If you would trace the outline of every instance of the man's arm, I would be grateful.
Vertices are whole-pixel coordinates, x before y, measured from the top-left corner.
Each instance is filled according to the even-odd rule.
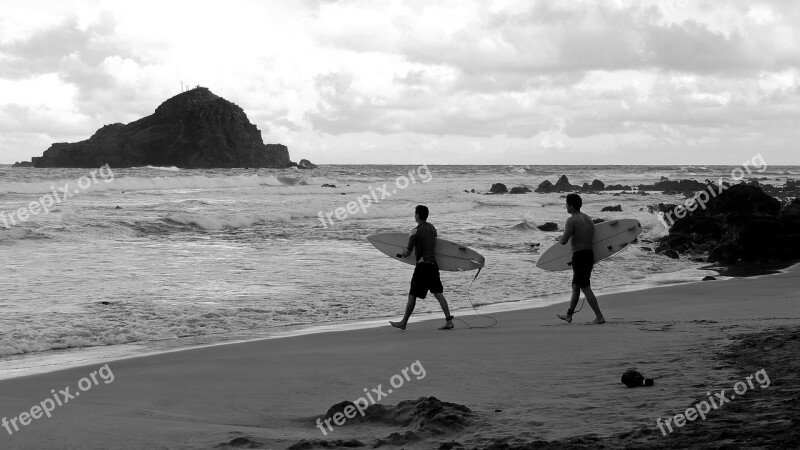
[[[574,233],[573,219],[571,216],[566,222],[565,226],[565,230],[559,242],[562,245],[566,245]]]
[[[416,231],[410,236],[407,248],[403,251],[402,256],[404,258],[408,256],[412,253],[415,246],[416,240]]]

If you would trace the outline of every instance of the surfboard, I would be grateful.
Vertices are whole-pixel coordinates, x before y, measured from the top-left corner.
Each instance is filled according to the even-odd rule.
[[[441,238],[436,238],[435,255],[437,264],[440,270],[451,271],[466,271],[479,269],[484,266],[485,258],[477,252],[467,247]],[[402,253],[407,247],[410,234],[401,232],[392,232],[370,235],[367,239],[373,246],[386,255],[411,265],[417,264],[413,253],[405,258],[401,258],[397,255]]]
[[[620,219],[600,223],[595,225],[592,247],[596,262],[605,259],[622,250],[639,236],[642,230],[639,222],[634,219]],[[563,245],[556,243],[541,255],[536,264],[539,268],[550,271],[571,270],[572,250],[570,243]]]

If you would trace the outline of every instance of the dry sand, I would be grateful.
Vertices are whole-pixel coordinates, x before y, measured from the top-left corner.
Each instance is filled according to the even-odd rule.
[[[570,326],[554,316],[567,308],[563,305],[493,314],[500,322],[491,329],[467,329],[459,322],[455,331],[436,331],[443,320],[411,322],[405,333],[390,327],[318,334],[217,346],[108,362],[114,381],[107,384],[97,375],[98,384],[53,410],[51,418],[42,417],[12,433],[0,428],[0,448],[288,448],[338,448],[333,444],[418,448],[592,448],[599,445],[653,447],[777,445],[768,438],[785,439],[797,425],[797,364],[799,303],[800,267],[796,266],[781,274],[754,278],[696,283],[600,296],[600,304],[609,323],[601,326],[584,325],[594,317],[587,305]],[[69,385],[73,396],[80,381],[102,364],[0,381],[1,415],[8,419],[30,409]],[[712,392],[717,392],[764,368],[772,383],[765,389],[755,388],[711,413],[706,421],[694,421],[664,438],[656,426],[656,419],[674,416]],[[379,385],[386,394],[392,378],[417,361],[417,375],[407,370],[409,377],[368,412],[369,421],[351,419],[324,436],[314,423],[338,402],[356,399]],[[655,380],[655,386],[630,389],[619,383],[622,372],[632,366]],[[736,441],[748,437],[750,432],[760,435],[760,441]],[[475,325],[483,319],[464,317]],[[398,312],[406,300],[398,296]]]

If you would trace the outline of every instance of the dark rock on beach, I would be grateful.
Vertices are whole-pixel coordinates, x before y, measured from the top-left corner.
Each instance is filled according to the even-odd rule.
[[[510,194],[523,194],[532,192],[529,188],[525,187],[513,187],[510,192]]]
[[[373,404],[366,408],[363,415],[357,414],[352,418],[346,419],[342,426],[360,423],[367,423],[383,428],[395,428],[399,430],[367,443],[353,439],[347,440],[303,439],[287,448],[295,450],[321,448],[362,447],[367,446],[374,448],[386,446],[401,446],[463,431],[473,424],[475,414],[467,406],[442,401],[434,397],[421,397],[416,400],[404,400],[395,405]],[[345,401],[332,406],[326,414],[326,418],[331,418],[338,413],[344,414],[344,409],[349,406],[355,406],[353,402]],[[309,427],[316,423],[317,418],[312,418],[309,422]]]
[[[222,443],[213,447],[223,449],[227,448],[248,449],[256,449],[265,448],[264,446],[265,444],[256,440],[251,437],[241,436],[234,438],[227,442]],[[315,447],[296,447],[299,448],[317,448]]]
[[[23,161],[19,162],[15,162],[12,167],[34,167],[32,162],[30,161]]]
[[[795,215],[795,201],[785,207],[782,211],[780,202],[763,192],[762,188],[739,183],[726,189],[707,200],[705,208],[697,207],[692,211],[676,209],[666,216],[665,223],[673,222],[668,235],[660,239],[657,251],[673,250],[679,253],[707,253],[709,262],[732,264],[739,262],[761,262],[779,260],[800,260],[800,215]]]
[[[781,210],[781,215],[784,217],[800,217],[800,198],[795,198],[789,203]]]
[[[198,87],[174,96],[158,106],[153,114],[127,124],[117,123],[104,126],[88,139],[75,143],[55,143],[40,157],[31,158],[36,168],[51,167],[88,168],[107,164],[115,168],[143,166],[175,166],[183,168],[227,168],[244,167],[257,168],[264,167],[285,168],[291,164],[287,147],[280,144],[264,144],[259,130],[247,117],[242,108],[214,94],[208,88]]]
[[[355,439],[332,439],[328,440],[324,439],[303,439],[286,448],[289,450],[306,450],[322,448],[356,448],[365,447],[365,444]],[[259,446],[257,447],[245,447],[248,448],[266,448]]]
[[[622,209],[621,205],[617,205],[615,206],[607,206],[602,208],[601,211],[602,212],[620,212],[623,210]]]

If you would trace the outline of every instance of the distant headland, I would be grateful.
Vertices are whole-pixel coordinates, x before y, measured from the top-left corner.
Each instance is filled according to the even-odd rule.
[[[248,118],[241,107],[214,94],[207,88],[198,86],[168,99],[157,108],[153,114],[127,124],[117,123],[104,126],[95,132],[88,140],[72,143],[55,143],[39,157],[32,157],[32,165],[37,168],[57,167],[66,168],[81,168],[98,167],[107,164],[115,168],[146,166],[174,166],[182,168],[284,168],[288,167],[313,168],[312,164],[304,160],[304,164],[292,163],[287,147],[280,144],[264,144],[259,130]]]

